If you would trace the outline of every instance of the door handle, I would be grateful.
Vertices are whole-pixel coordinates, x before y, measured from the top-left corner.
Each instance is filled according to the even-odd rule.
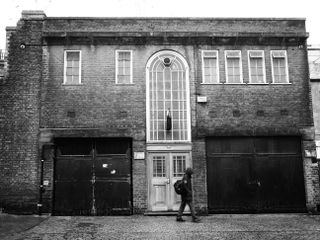
[[[257,181],[257,186],[260,187],[261,185],[260,181]]]
[[[261,182],[258,180],[253,180],[255,181],[250,181],[249,180],[248,185],[257,185],[255,186],[259,187],[261,186]]]
[[[169,184],[170,184],[170,180],[171,179],[167,178],[166,183]]]

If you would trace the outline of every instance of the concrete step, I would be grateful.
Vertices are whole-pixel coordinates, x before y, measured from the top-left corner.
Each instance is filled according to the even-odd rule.
[[[146,216],[175,216],[179,213],[176,211],[152,211],[154,212],[150,211],[148,211],[143,214]],[[185,211],[183,215],[190,215],[190,213],[186,212]]]

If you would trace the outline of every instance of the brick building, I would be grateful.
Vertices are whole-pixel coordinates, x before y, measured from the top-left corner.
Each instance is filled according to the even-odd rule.
[[[317,152],[317,158],[320,159],[320,108],[319,104],[320,100],[319,96],[320,86],[320,46],[314,45],[308,47],[309,64],[310,74],[311,87],[313,106],[313,113],[315,129],[315,136]]]
[[[8,28],[8,76],[1,84],[1,116],[0,207],[7,212],[47,212],[58,215],[100,215],[176,211],[180,200],[173,190],[173,182],[181,177],[185,168],[191,165],[195,171],[193,182],[196,209],[204,213],[225,212],[316,212],[320,208],[318,166],[314,158],[314,131],[308,70],[305,19],[267,19],[151,18],[63,18],[47,17],[42,11],[24,11],[15,29]]]

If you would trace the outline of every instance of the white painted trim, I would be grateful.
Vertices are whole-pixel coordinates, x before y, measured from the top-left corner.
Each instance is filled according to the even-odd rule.
[[[242,61],[242,57],[241,50],[225,50],[224,54],[225,62],[225,68],[226,80],[226,84],[242,84],[243,82],[243,78]],[[229,53],[230,52],[238,52],[239,54],[239,59],[240,75],[240,82],[238,83],[229,83],[228,80],[228,70],[227,57],[227,53]]]
[[[226,85],[245,85],[248,83],[244,83],[243,82],[239,83],[223,83]]]
[[[82,69],[82,54],[81,50],[64,50],[64,72],[63,81],[63,85],[81,85],[82,83],[82,75],[81,77]],[[67,79],[66,77],[67,63],[67,53],[69,53],[70,52],[79,52],[79,83],[77,84],[70,84],[66,83]]]
[[[187,144],[176,144],[164,143],[160,144],[156,143],[157,144],[152,144],[148,143],[146,147],[146,149],[148,152],[153,151],[159,152],[166,151],[164,152],[173,151],[191,151],[192,149],[192,145],[191,143]]]
[[[285,50],[271,50],[270,53],[271,62],[272,78],[272,84],[292,84],[289,81],[289,75],[288,64],[287,51]],[[282,83],[275,83],[274,78],[274,72],[273,59],[274,61],[273,53],[275,52],[284,52],[285,57],[286,71],[286,82]]]
[[[272,85],[290,85],[293,83],[287,82],[289,83],[285,82],[287,83],[269,83]]]
[[[266,74],[265,59],[265,55],[263,50],[248,50],[248,62],[249,78],[249,84],[266,84]],[[262,54],[262,59],[263,75],[263,83],[254,83],[252,82],[251,71],[251,64],[250,57],[251,59],[250,54],[252,52],[261,52]]]
[[[115,53],[115,83],[117,84],[121,84],[119,85],[123,84],[127,85],[128,84],[133,84],[133,51],[131,50],[116,50]],[[130,82],[128,83],[118,83],[118,59],[119,53],[121,53],[122,52],[129,52],[130,54]]]
[[[221,85],[225,83],[223,83],[200,83],[200,85]]]
[[[220,80],[219,67],[219,51],[217,50],[201,50],[202,67],[202,80],[201,84],[220,84]],[[204,82],[205,78],[204,65],[204,53],[206,53],[207,52],[215,52],[216,54],[216,66],[217,72],[216,76],[218,81],[217,83],[212,83]]]
[[[318,159],[320,159],[320,141],[318,140],[315,141],[316,147],[317,160]]]
[[[189,66],[184,56],[177,52],[172,50],[163,50],[155,53],[149,58],[147,62],[145,71],[146,75],[146,128],[147,142],[150,143],[150,142],[157,143],[166,142],[164,143],[173,142],[190,142],[191,140],[191,116],[190,97]],[[171,54],[180,59],[185,67],[186,85],[187,115],[187,140],[181,141],[150,141],[150,117],[149,113],[150,105],[149,100],[150,102],[149,91],[150,91],[149,86],[149,72],[151,63],[157,58],[162,55],[166,55],[167,54]]]
[[[247,85],[268,85],[271,83],[247,83]]]

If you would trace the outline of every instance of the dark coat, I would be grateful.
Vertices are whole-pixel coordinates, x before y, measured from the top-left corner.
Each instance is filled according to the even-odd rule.
[[[191,179],[191,175],[188,174],[184,174],[183,179],[182,179],[184,184],[183,187],[184,185],[184,190],[185,190],[181,195],[182,200],[185,201],[192,201],[192,188]]]

